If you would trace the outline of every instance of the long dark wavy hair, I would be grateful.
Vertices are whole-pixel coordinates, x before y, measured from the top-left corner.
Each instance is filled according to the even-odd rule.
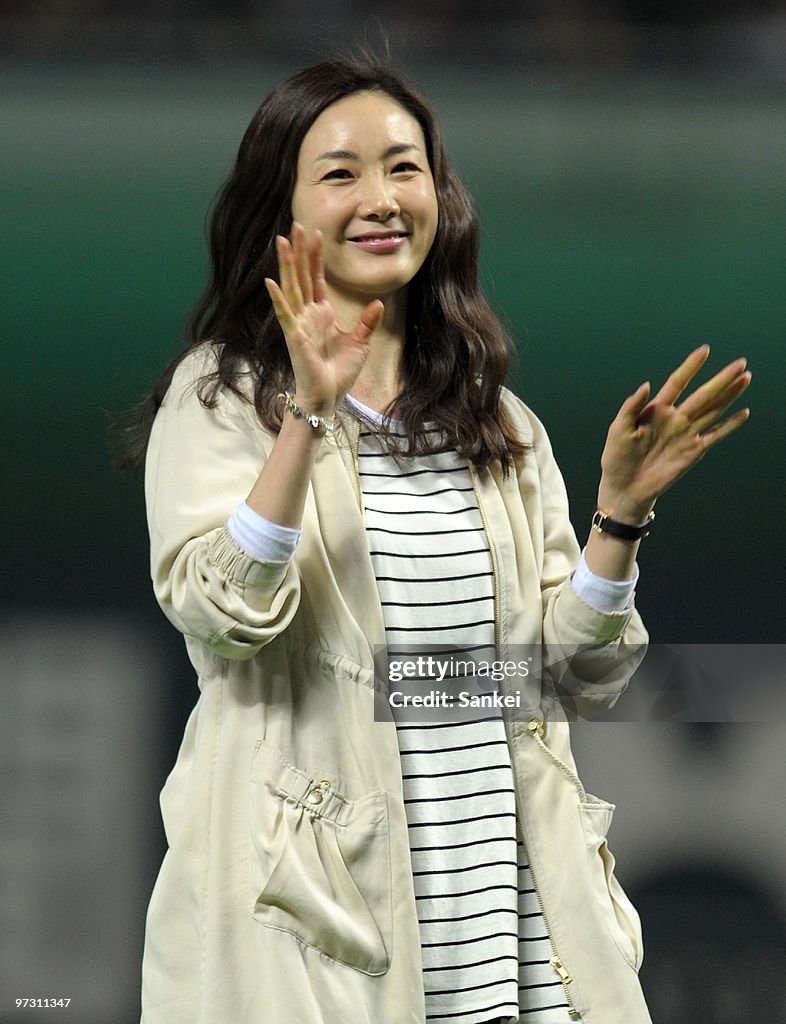
[[[261,423],[275,433],[280,428],[282,411],[276,397],[282,390],[294,390],[294,378],[284,338],[263,283],[265,277],[278,277],[275,235],[289,235],[292,222],[291,203],[301,142],[316,118],[333,103],[357,92],[374,91],[386,94],[418,120],[424,135],[439,208],[438,230],[429,255],[408,287],[406,336],[401,367],[402,392],[386,412],[405,426],[410,452],[429,451],[429,441],[422,429],[424,422],[436,423],[461,455],[480,468],[498,459],[506,473],[526,447],[517,439],[499,403],[512,346],[508,336],[483,295],[478,282],[478,223],[470,196],[449,165],[436,116],[427,101],[387,65],[372,57],[333,59],[305,69],[275,88],[255,113],[243,137],[233,169],[214,201],[209,232],[212,274],[186,328],[187,347],[172,360],[149,395],[133,409],[126,431],[125,466],[137,465],[143,460],[153,419],[179,363],[195,347],[208,341],[216,348],[217,368],[198,381],[198,394],[205,407],[214,406],[222,388],[248,399],[240,384],[251,369],[254,382],[253,403]]]

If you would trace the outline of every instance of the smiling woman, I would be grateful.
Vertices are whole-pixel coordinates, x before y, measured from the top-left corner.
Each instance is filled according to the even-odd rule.
[[[260,422],[276,433],[282,425],[282,407],[278,394],[295,389],[291,358],[263,281],[278,277],[282,242],[293,230],[294,189],[311,190],[315,168],[302,166],[301,144],[331,107],[338,109],[349,99],[379,101],[395,110],[404,138],[392,138],[387,145],[418,144],[421,150],[392,165],[414,164],[423,183],[430,175],[437,201],[438,222],[431,249],[422,253],[422,264],[391,308],[382,328],[398,313],[396,331],[401,336],[401,310],[406,310],[400,366],[395,370],[403,386],[398,390],[386,384],[386,399],[395,398],[395,412],[412,450],[426,450],[430,438],[420,429],[425,418],[454,433],[459,452],[479,467],[498,459],[507,470],[523,447],[498,400],[508,364],[510,342],[479,288],[477,277],[478,227],[470,196],[449,165],[436,116],[427,102],[388,67],[374,62],[333,61],[305,70],[277,87],[257,110],[244,135],[234,168],[216,199],[210,230],[212,276],[188,326],[189,347],[173,359],[148,397],[136,409],[137,418],[129,430],[127,465],[144,460],[151,424],[180,362],[210,339],[215,347],[216,365],[205,367],[198,384],[200,396],[211,406],[223,388],[236,391],[238,378],[246,381]],[[363,144],[348,148],[333,137],[311,156],[369,157]],[[328,182],[354,181],[352,165],[325,167]],[[379,216],[362,221],[361,235],[380,230]],[[378,125],[368,120],[364,129],[376,134]],[[323,188],[345,189],[343,184],[326,184]],[[243,376],[250,366],[254,371],[250,381]],[[398,180],[412,171],[397,171]]]
[[[351,325],[356,321],[358,297],[383,299],[391,323],[406,324],[406,287],[422,266],[433,244],[438,222],[438,203],[422,130],[415,117],[382,92],[362,92],[335,103],[318,117],[303,140],[298,161],[297,179],[292,199],[292,215],[309,232],[322,231],[328,295],[340,319]]]
[[[637,973],[643,955],[639,920],[616,879],[605,837],[614,807],[586,792],[573,766],[566,716],[605,708],[616,700],[642,656],[646,635],[633,605],[636,553],[657,496],[746,418],[747,411],[721,418],[751,380],[740,359],[676,404],[709,352],[694,350],[653,398],[644,384],[624,402],[607,435],[594,525],[582,554],[570,523],[564,487],[542,424],[503,384],[510,343],[477,286],[477,224],[468,195],[449,167],[435,118],[426,102],[389,69],[372,62],[335,61],[305,70],[275,89],[254,116],[214,211],[211,232],[212,278],[193,318],[189,346],[169,366],[142,410],[156,417],[141,424],[155,596],[185,638],[201,691],[161,801],[169,847],[149,908],[144,964],[143,1024],[273,1020],[285,1024],[485,1024],[522,1018],[533,1024],[649,1024]],[[519,665],[519,674],[493,673],[475,714],[458,714],[469,668],[440,675],[406,673],[411,702],[390,694],[385,721],[375,721],[375,656],[386,651],[407,666],[423,647],[456,665]],[[512,648],[578,653],[543,673],[507,659]],[[437,721],[403,718],[398,711],[432,693],[447,694]]]

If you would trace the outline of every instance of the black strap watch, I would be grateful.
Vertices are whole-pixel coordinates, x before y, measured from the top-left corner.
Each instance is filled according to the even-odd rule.
[[[598,509],[592,516],[592,527],[599,533],[606,533],[618,539],[629,541],[636,541],[648,535],[655,517],[654,509],[649,512],[644,523],[636,526],[620,522],[612,518],[608,512]]]

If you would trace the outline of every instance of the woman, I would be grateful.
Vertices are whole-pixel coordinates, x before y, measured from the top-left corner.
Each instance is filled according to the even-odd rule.
[[[146,482],[155,591],[164,611],[185,636],[202,691],[161,799],[169,847],[149,908],[144,967],[144,1024],[356,1022],[360,1024],[475,1024],[514,1019],[550,1024],[579,1020],[631,1024],[650,1020],[636,977],[642,953],[638,921],[614,877],[605,838],[612,807],[586,793],[575,771],[559,701],[571,715],[614,703],[647,639],[632,603],[636,552],[658,494],[747,418],[747,411],[720,418],[751,380],[740,359],[675,405],[708,354],[706,346],[692,353],[653,398],[644,384],[623,403],[604,447],[596,520],[581,557],[569,520],[564,489],[543,428],[531,412],[502,388],[508,342],[476,285],[477,227],[469,199],[448,166],[433,113],[417,94],[381,65],[338,61],[307,69],[274,90],[251,121],[212,220],[213,278],[193,320],[190,345],[169,368],[149,402],[157,411],[148,446]],[[515,715],[374,722],[374,652],[388,647],[492,651],[495,659],[543,644],[578,653],[569,665],[499,682],[499,694],[519,698]]]

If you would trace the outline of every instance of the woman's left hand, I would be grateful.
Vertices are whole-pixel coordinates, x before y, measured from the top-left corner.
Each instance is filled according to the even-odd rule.
[[[643,522],[656,499],[703,457],[708,450],[734,432],[748,419],[749,409],[743,409],[723,419],[723,413],[747,388],[751,380],[744,358],[732,362],[678,404],[678,399],[709,356],[709,346],[705,345],[692,352],[670,376],[655,396],[650,398],[650,383],[643,384],[623,404],[610,427],[601,460],[602,474],[597,505],[622,522],[637,524]]]

